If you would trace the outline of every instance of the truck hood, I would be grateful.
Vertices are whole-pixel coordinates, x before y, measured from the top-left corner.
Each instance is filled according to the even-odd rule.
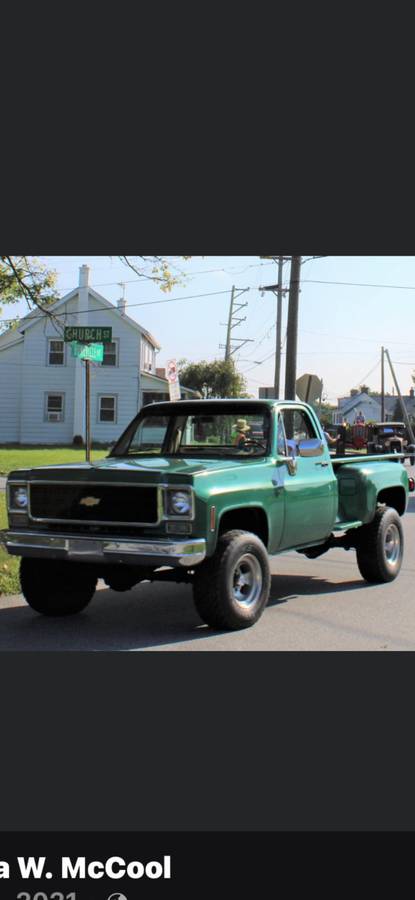
[[[235,461],[231,459],[174,459],[162,457],[118,458],[113,457],[101,459],[90,463],[77,463],[43,467],[27,470],[17,470],[11,473],[9,477],[27,479],[34,481],[49,480],[53,481],[106,482],[110,481],[152,483],[167,481],[192,483],[194,477],[233,470],[241,472],[241,465],[252,467],[263,463],[264,459],[255,458]]]

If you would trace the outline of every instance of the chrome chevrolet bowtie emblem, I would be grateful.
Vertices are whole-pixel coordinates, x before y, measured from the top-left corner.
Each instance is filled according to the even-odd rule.
[[[83,498],[79,501],[80,505],[84,505],[88,507],[92,507],[98,505],[100,502],[100,498],[97,498],[92,496],[88,496]]]

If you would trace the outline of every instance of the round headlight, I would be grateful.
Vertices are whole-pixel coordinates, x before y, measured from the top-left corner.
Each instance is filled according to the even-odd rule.
[[[191,509],[191,500],[190,495],[186,492],[182,491],[178,491],[170,494],[170,507],[171,511],[175,514],[182,515],[188,514]]]
[[[22,510],[27,508],[28,502],[28,497],[26,488],[21,487],[16,489],[13,493],[13,497],[12,499],[13,505]]]

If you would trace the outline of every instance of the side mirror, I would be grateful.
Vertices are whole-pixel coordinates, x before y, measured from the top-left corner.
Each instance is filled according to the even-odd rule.
[[[324,445],[320,439],[310,439],[304,440],[299,442],[298,449],[299,455],[302,457],[316,457],[321,456],[324,452]]]

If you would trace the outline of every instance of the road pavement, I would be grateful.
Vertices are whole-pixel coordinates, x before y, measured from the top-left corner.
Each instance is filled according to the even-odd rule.
[[[260,620],[254,627],[234,633],[213,632],[202,623],[193,607],[191,586],[157,583],[140,585],[126,593],[115,593],[101,583],[92,602],[82,614],[64,619],[48,619],[33,612],[20,596],[0,597],[0,650],[65,650],[242,651],[317,651],[334,650],[415,651],[415,559],[415,498],[411,496],[407,513],[404,517],[405,555],[400,575],[394,582],[383,585],[368,585],[361,578],[353,551],[333,550],[312,562],[294,551],[271,559],[272,580],[270,601]]]

